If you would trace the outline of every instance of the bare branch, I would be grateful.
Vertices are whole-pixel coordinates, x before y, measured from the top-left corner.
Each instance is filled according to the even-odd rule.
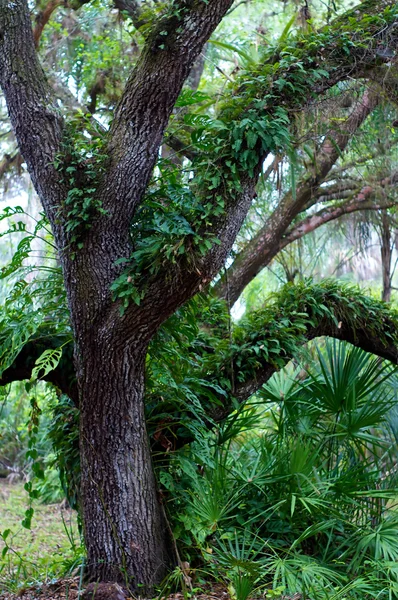
[[[36,16],[36,22],[33,33],[34,40],[36,49],[39,45],[40,39],[44,29],[51,17],[54,11],[60,6],[64,4],[64,0],[50,0],[45,6]]]
[[[19,152],[15,152],[13,155],[5,154],[2,161],[0,161],[0,179],[9,171],[15,166],[20,170],[23,160],[21,155]]]
[[[280,241],[279,251],[291,243],[314,231],[321,226],[339,218],[344,215],[366,210],[384,210],[397,205],[397,201],[393,199],[376,202],[371,199],[375,191],[373,188],[364,188],[364,192],[358,195],[355,199],[348,202],[326,208],[314,214],[294,225]]]
[[[90,0],[49,0],[45,5],[41,7],[35,18],[36,23],[33,31],[33,35],[36,49],[38,48],[43,31],[45,27],[48,23],[51,17],[54,12],[58,7],[63,6],[68,8],[77,9],[90,2]]]

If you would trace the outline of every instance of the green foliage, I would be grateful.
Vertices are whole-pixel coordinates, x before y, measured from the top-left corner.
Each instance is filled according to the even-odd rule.
[[[217,416],[239,408],[233,392],[240,385],[255,380],[262,369],[280,369],[301,352],[301,348],[316,332],[318,326],[327,327],[332,331],[344,326],[355,337],[355,332],[361,333],[365,330],[385,344],[396,344],[397,320],[396,312],[385,304],[364,294],[354,286],[326,280],[318,284],[309,281],[295,285],[289,284],[271,296],[263,308],[252,312],[237,325],[231,325],[224,303],[210,297],[199,296],[180,309],[160,330],[151,344],[147,360],[146,408],[149,430],[155,447],[171,450],[186,440],[195,439]],[[354,432],[356,426],[377,414],[378,408],[385,410],[381,402],[367,412],[357,411],[344,426]],[[349,381],[357,380],[357,395],[363,385],[354,370]],[[244,423],[238,421],[222,434],[230,435],[236,426],[240,431]],[[368,367],[377,374],[376,362]],[[243,419],[248,419],[250,415],[246,412]]]
[[[298,593],[317,600],[336,599],[396,598],[396,575],[386,567],[398,558],[396,539],[398,526],[392,501],[398,494],[388,421],[389,412],[395,401],[394,387],[390,382],[397,377],[395,370],[362,351],[334,342],[316,350],[316,357],[303,375],[302,369],[280,372],[262,389],[259,398],[244,411],[231,416],[218,432],[208,433],[174,455],[168,471],[161,471],[160,480],[168,494],[169,512],[177,539],[191,562],[202,561],[216,576],[230,582],[230,592],[239,600],[244,600],[260,588],[269,597]],[[242,423],[227,440],[223,434],[237,418]],[[256,422],[251,421],[251,410],[256,412]],[[245,429],[245,417],[252,426]]]
[[[47,349],[36,359],[35,366],[32,370],[32,379],[36,379],[40,377],[44,377],[51,371],[55,369],[58,365],[62,356],[62,347],[54,349]]]
[[[355,286],[342,284],[333,280],[325,280],[319,283],[304,281],[297,284],[287,284],[278,292],[271,296],[265,307],[249,314],[237,328],[234,336],[233,359],[236,366],[236,377],[238,381],[245,381],[261,364],[269,363],[278,369],[284,366],[298,350],[299,346],[305,343],[312,331],[316,331],[317,325],[326,324],[332,329],[343,327],[353,332],[355,339],[355,332],[369,331],[369,335],[377,337],[386,345],[396,343],[398,317],[397,312],[384,303],[364,294]]]
[[[316,351],[316,358],[306,371],[278,375],[259,393],[259,401],[240,407],[234,395],[240,385],[255,380],[262,368],[281,369],[320,326],[349,329],[354,335],[365,330],[386,344],[397,344],[397,313],[353,288],[328,281],[318,284],[306,282],[286,287],[234,327],[223,304],[210,297],[195,299],[177,311],[152,340],[147,360],[146,412],[160,480],[173,517],[176,536],[188,556],[228,582],[232,598],[244,600],[259,591],[274,598],[300,591],[305,598],[397,598],[397,522],[390,504],[397,492],[386,424],[393,401],[388,386],[392,371],[360,351],[334,344]],[[203,92],[182,91],[169,133],[181,134],[195,157],[177,172],[169,161],[159,160],[146,197],[132,224],[133,251],[121,276],[112,285],[113,298],[121,301],[122,312],[131,301],[140,304],[150,280],[170,264],[198,271],[201,259],[220,242],[214,233],[223,221],[227,205],[239,202],[243,182],[258,175],[266,153],[289,157],[290,187],[295,200],[297,171],[302,168],[294,134],[296,109],[314,98],[318,90],[332,86],[335,67],[344,60],[348,70],[366,54],[372,67],[386,28],[396,23],[396,6],[378,15],[351,16],[345,21],[305,34],[289,35],[295,16],[291,17],[276,44],[256,48],[256,53],[226,42],[212,41],[214,47],[239,55],[240,65],[216,100]],[[2,277],[10,277],[0,327],[0,363],[2,372],[13,365],[17,355],[33,341],[36,345],[34,356],[26,357],[34,379],[45,376],[63,362],[62,350],[71,338],[60,271],[45,264],[39,276],[25,263],[31,257],[32,241],[48,226],[42,218],[30,233],[22,220],[11,225],[6,233],[24,236],[10,265],[3,269]],[[188,10],[197,5],[172,2],[167,8],[162,2],[144,11],[139,35],[114,34],[106,24],[87,41],[88,24],[78,17],[82,38],[71,37],[62,61],[74,56],[71,78],[85,101],[100,80],[105,88],[98,110],[108,114],[120,95],[120,73],[126,73],[137,38],[152,36],[156,51],[166,52]],[[87,115],[80,115],[66,126],[63,148],[54,162],[67,191],[58,216],[66,221],[71,253],[81,248],[93,221],[104,213],[97,196],[105,166],[104,140]],[[40,406],[33,398],[30,425],[22,444],[31,472],[42,479],[44,467],[59,467],[63,487],[72,506],[78,508],[79,471],[78,436],[78,411],[64,395],[53,403],[53,422],[46,428],[52,443],[45,461],[40,451]],[[32,502],[39,493],[50,500],[58,490],[52,468],[50,476],[25,486]],[[97,2],[86,7],[89,15],[100,21],[102,7]],[[63,23],[54,19],[50,30],[65,35]],[[24,526],[31,528],[33,509],[30,505],[25,514]],[[304,152],[316,169],[315,153],[309,145]],[[232,408],[236,412],[220,426],[216,422]],[[51,337],[53,348],[43,350],[41,340]],[[5,529],[2,536],[7,550],[11,530]],[[177,568],[172,577],[184,581],[184,574]],[[4,218],[24,212],[9,208]],[[153,17],[161,15],[161,25],[153,28]],[[274,202],[268,198],[267,211]]]
[[[146,408],[147,422],[151,436],[158,440],[163,448],[172,448],[183,440],[195,439],[212,421],[210,408],[220,406],[227,393],[219,382],[210,380],[207,376],[208,365],[216,356],[208,351],[221,347],[221,340],[228,329],[228,316],[223,302],[202,295],[198,295],[173,315],[158,332],[151,343],[147,357],[146,380]]]
[[[156,174],[140,212],[133,226],[136,247],[131,257],[126,261],[126,269],[111,287],[115,298],[123,300],[120,309],[124,311],[130,301],[139,304],[144,296],[147,279],[167,264],[189,264],[193,272],[202,257],[211,251],[218,241],[216,233],[223,221],[226,209],[238,201],[242,189],[241,182],[259,175],[264,158],[270,153],[289,157],[292,194],[295,198],[297,159],[292,133],[294,126],[293,118],[298,108],[325,89],[334,88],[333,73],[343,60],[348,69],[362,59],[365,51],[370,66],[375,63],[376,51],[383,42],[382,32],[396,20],[396,7],[387,7],[383,12],[374,14],[370,4],[368,14],[350,16],[344,23],[339,20],[317,31],[289,35],[292,19],[276,44],[260,47],[258,60],[254,61],[242,50],[224,42],[212,40],[213,45],[237,52],[246,67],[239,70],[236,79],[230,81],[212,111],[206,110],[213,101],[208,102],[205,94],[182,91],[179,107],[185,107],[180,116],[171,120],[169,132],[178,134],[193,153],[190,168],[195,177],[177,177],[161,160],[158,165],[161,177]],[[168,39],[173,37],[167,26],[158,33],[160,48],[166,48]],[[168,23],[181,16],[167,13],[165,18]]]
[[[0,516],[0,592],[2,596],[22,594],[22,589],[33,586],[39,587],[46,583],[54,582],[58,578],[74,574],[76,567],[81,563],[83,554],[73,513],[67,509],[62,510],[59,506],[40,504],[37,500],[33,500],[34,514],[31,531],[21,527],[21,521],[26,509],[26,493],[21,483],[10,484],[1,479],[2,509]]]
[[[91,115],[79,114],[68,120],[65,126],[64,136],[60,151],[53,164],[62,176],[60,182],[66,184],[68,191],[60,214],[66,221],[66,231],[69,235],[71,245],[81,249],[83,245],[84,233],[91,227],[92,221],[98,214],[104,214],[101,202],[97,197],[98,187],[105,168],[104,139],[99,130],[94,130],[90,119]]]
[[[126,268],[111,286],[114,299],[122,299],[121,310],[125,310],[131,300],[139,305],[146,292],[146,282],[148,278],[158,273],[164,265],[181,263],[195,270],[197,258],[203,256],[216,244],[220,244],[216,236],[202,236],[201,229],[222,213],[223,206],[214,207],[211,203],[205,204],[181,180],[179,172],[167,161],[162,160],[158,163],[159,175],[154,177],[143,203],[139,209],[132,227],[135,249],[129,259],[121,259],[119,263],[126,264]]]
[[[61,395],[56,402],[53,402],[50,408],[52,416],[48,431],[48,436],[54,451],[54,458],[51,466],[56,467],[60,478],[63,491],[68,502],[71,507],[76,510],[80,510],[79,498],[80,496],[80,464],[79,441],[79,412],[71,400],[66,395]]]
[[[0,220],[16,218],[25,220],[11,222],[3,235],[13,235],[17,230],[22,237],[11,260],[1,271],[0,277],[3,281],[3,294],[5,295],[0,323],[0,374],[13,365],[16,358],[23,349],[25,353],[25,367],[32,366],[32,379],[43,378],[63,360],[70,360],[69,351],[64,347],[71,342],[71,334],[61,269],[56,263],[55,249],[47,220],[42,214],[38,220],[27,214],[20,206],[13,208],[6,208],[0,216]],[[42,252],[37,262],[38,244]],[[31,354],[26,349],[27,344],[31,344]],[[32,229],[28,226],[29,221],[33,223]]]
[[[193,144],[211,154],[212,160],[200,158],[193,163],[198,172],[194,182],[201,193],[217,201],[217,195],[222,187],[233,194],[240,190],[238,173],[253,176],[264,156],[270,152],[281,153],[292,150],[289,130],[290,118],[288,113],[305,99],[312,97],[319,86],[330,87],[328,81],[343,55],[346,64],[357,60],[357,53],[363,53],[364,47],[369,51],[380,43],[378,37],[385,28],[396,20],[396,7],[387,7],[382,14],[365,15],[359,20],[353,16],[343,23],[339,21],[316,32],[288,37],[286,31],[275,46],[265,47],[258,63],[240,71],[237,80],[230,84],[225,95],[226,99],[219,104],[216,119],[208,120],[205,127],[196,127],[191,135]],[[213,181],[216,192],[210,195],[205,193]]]

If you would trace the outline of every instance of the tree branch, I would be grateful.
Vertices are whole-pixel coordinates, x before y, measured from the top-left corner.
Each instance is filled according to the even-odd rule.
[[[245,287],[255,276],[258,272],[272,260],[279,250],[279,240],[296,216],[313,202],[317,192],[330,170],[346,147],[352,136],[378,104],[378,95],[368,89],[346,120],[325,139],[320,149],[315,172],[308,175],[298,184],[295,194],[291,191],[284,196],[275,210],[260,230],[242,251],[228,269],[226,274],[216,287],[216,293],[222,298],[227,299],[231,305],[236,301]]]
[[[34,366],[36,361],[45,350],[60,347],[66,341],[64,336],[53,336],[44,336],[36,340],[32,340],[25,344],[15,359],[12,365],[5,369],[0,377],[0,386],[6,385],[14,381],[30,380]],[[78,407],[79,399],[76,378],[73,363],[73,343],[71,342],[64,346],[61,359],[57,367],[46,375],[43,379],[48,382],[53,384],[62,392],[72,399]]]
[[[34,28],[33,35],[36,49],[38,48],[41,36],[45,27],[50,19],[54,11],[60,6],[64,4],[64,0],[50,0],[37,14],[35,19],[36,23]]]
[[[288,284],[272,298],[270,303],[263,309],[253,312],[237,330],[234,336],[234,350],[231,356],[225,358],[223,365],[216,365],[217,372],[207,374],[209,382],[232,377],[233,387],[229,394],[242,403],[258,390],[276,371],[280,369],[296,356],[300,346],[317,337],[328,336],[345,341],[397,364],[398,360],[398,313],[387,304],[364,295],[357,287],[349,285],[343,286],[332,280],[325,280],[318,284],[301,283],[297,285]],[[225,418],[234,407],[227,402],[224,407],[216,410],[213,416],[217,421]],[[234,369],[231,374],[231,363]]]
[[[214,0],[210,2],[195,2],[191,0],[179,0],[155,25],[138,60],[137,64],[127,82],[123,96],[116,110],[110,133],[110,140],[108,149],[110,168],[105,182],[106,194],[104,200],[104,207],[108,212],[109,219],[117,221],[117,226],[129,227],[135,208],[139,203],[146,188],[156,160],[166,126],[183,84],[205,43],[230,7],[232,0]]]
[[[57,230],[56,213],[62,198],[66,196],[65,190],[60,182],[60,175],[52,165],[62,139],[63,121],[36,54],[27,0],[16,0],[11,3],[6,0],[0,0],[0,84],[6,100],[10,118],[20,150],[26,162],[33,182],[53,226]]]
[[[15,153],[11,155],[7,154],[4,155],[3,160],[0,161],[0,179],[9,171],[16,165],[19,170],[21,168],[21,164],[23,160],[19,152],[15,152]]]
[[[91,1],[89,0],[49,0],[46,4],[42,5],[35,18],[35,26],[33,32],[35,47],[38,48],[43,31],[45,27],[48,23],[53,13],[58,7],[62,6],[73,9],[78,9]]]
[[[136,0],[114,0],[114,6],[121,11],[127,14],[131,19],[135,28],[138,29],[144,25],[147,24],[147,20],[143,17],[141,4]]]

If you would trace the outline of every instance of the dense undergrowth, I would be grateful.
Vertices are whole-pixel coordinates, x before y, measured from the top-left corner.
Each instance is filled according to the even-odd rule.
[[[395,404],[398,382],[393,368],[359,349],[337,342],[329,342],[302,352],[300,364],[296,361],[274,376],[249,403],[239,408],[226,421],[210,430],[197,425],[195,441],[177,450],[154,453],[162,495],[183,563],[165,581],[161,594],[181,586],[189,596],[206,581],[223,581],[235,600],[243,600],[261,594],[276,598],[300,592],[303,598],[314,600],[336,599],[398,598],[398,521],[395,504],[398,493],[395,452],[398,420]],[[40,568],[33,573],[25,554],[16,561],[10,532],[6,540],[8,551],[2,558],[2,586],[12,588],[40,578]],[[44,465],[50,430],[56,455],[57,437],[75,435],[69,405],[63,401],[64,418],[58,407],[51,423],[42,417],[44,447],[39,458]],[[42,577],[65,573],[68,567],[77,570],[82,563],[81,546],[75,539],[71,558],[63,561],[49,559],[47,547],[43,544]],[[50,469],[44,479],[33,485],[43,500],[52,501],[59,498],[60,485],[54,485],[54,470]],[[11,415],[2,415],[2,428]],[[23,463],[23,453],[18,454],[13,455]],[[30,445],[21,438],[21,447]]]
[[[354,337],[364,330],[387,347],[396,344],[396,313],[391,307],[365,295],[354,286],[328,280],[317,283],[306,281],[281,288],[264,306],[233,324],[223,302],[201,294],[177,311],[153,339],[147,357],[146,411],[148,428],[162,498],[182,561],[165,581],[161,594],[180,586],[188,596],[205,582],[223,581],[234,600],[243,600],[261,594],[278,599],[298,593],[308,600],[398,599],[398,521],[394,504],[398,495],[395,451],[398,434],[398,416],[395,405],[398,382],[394,367],[358,349],[337,341],[304,346],[321,327],[348,328]],[[0,569],[3,589],[12,589],[50,577],[78,571],[84,564],[84,552],[78,535],[72,539],[71,549],[52,554],[45,542],[34,563],[13,544],[17,530],[25,530],[28,537],[37,525],[38,501],[53,503],[66,496],[70,506],[79,509],[78,409],[67,396],[51,394],[40,379],[63,360],[67,366],[71,342],[62,284],[46,287],[47,267],[37,269],[36,278],[27,277],[34,268],[23,265],[32,248],[22,227],[23,238],[13,260],[13,269],[4,273],[7,282],[5,308],[0,325],[0,349],[3,371],[11,365],[22,348],[53,339],[53,349],[39,355],[31,382],[4,389],[0,418],[2,442],[0,459],[5,470],[17,472],[25,483],[25,508],[11,527],[2,522],[3,551]],[[283,369],[245,403],[236,397],[238,386],[256,377],[262,368]],[[50,278],[60,281],[59,268],[50,266]]]
[[[398,556],[396,500],[395,434],[396,414],[395,403],[396,383],[394,370],[362,351],[337,343],[328,343],[324,350],[316,349],[316,355],[304,369],[291,367],[272,378],[257,397],[233,416],[216,432],[204,435],[172,458],[169,471],[160,471],[160,481],[166,489],[175,532],[183,553],[198,569],[224,579],[237,599],[242,600],[259,592],[292,594],[300,592],[303,598],[396,598],[398,593],[396,561]]]

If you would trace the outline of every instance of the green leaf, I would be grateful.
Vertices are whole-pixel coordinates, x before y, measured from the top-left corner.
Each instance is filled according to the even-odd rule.
[[[55,349],[48,349],[43,352],[38,358],[32,371],[31,380],[43,378],[51,371],[57,367],[62,356],[62,348],[57,348]]]

